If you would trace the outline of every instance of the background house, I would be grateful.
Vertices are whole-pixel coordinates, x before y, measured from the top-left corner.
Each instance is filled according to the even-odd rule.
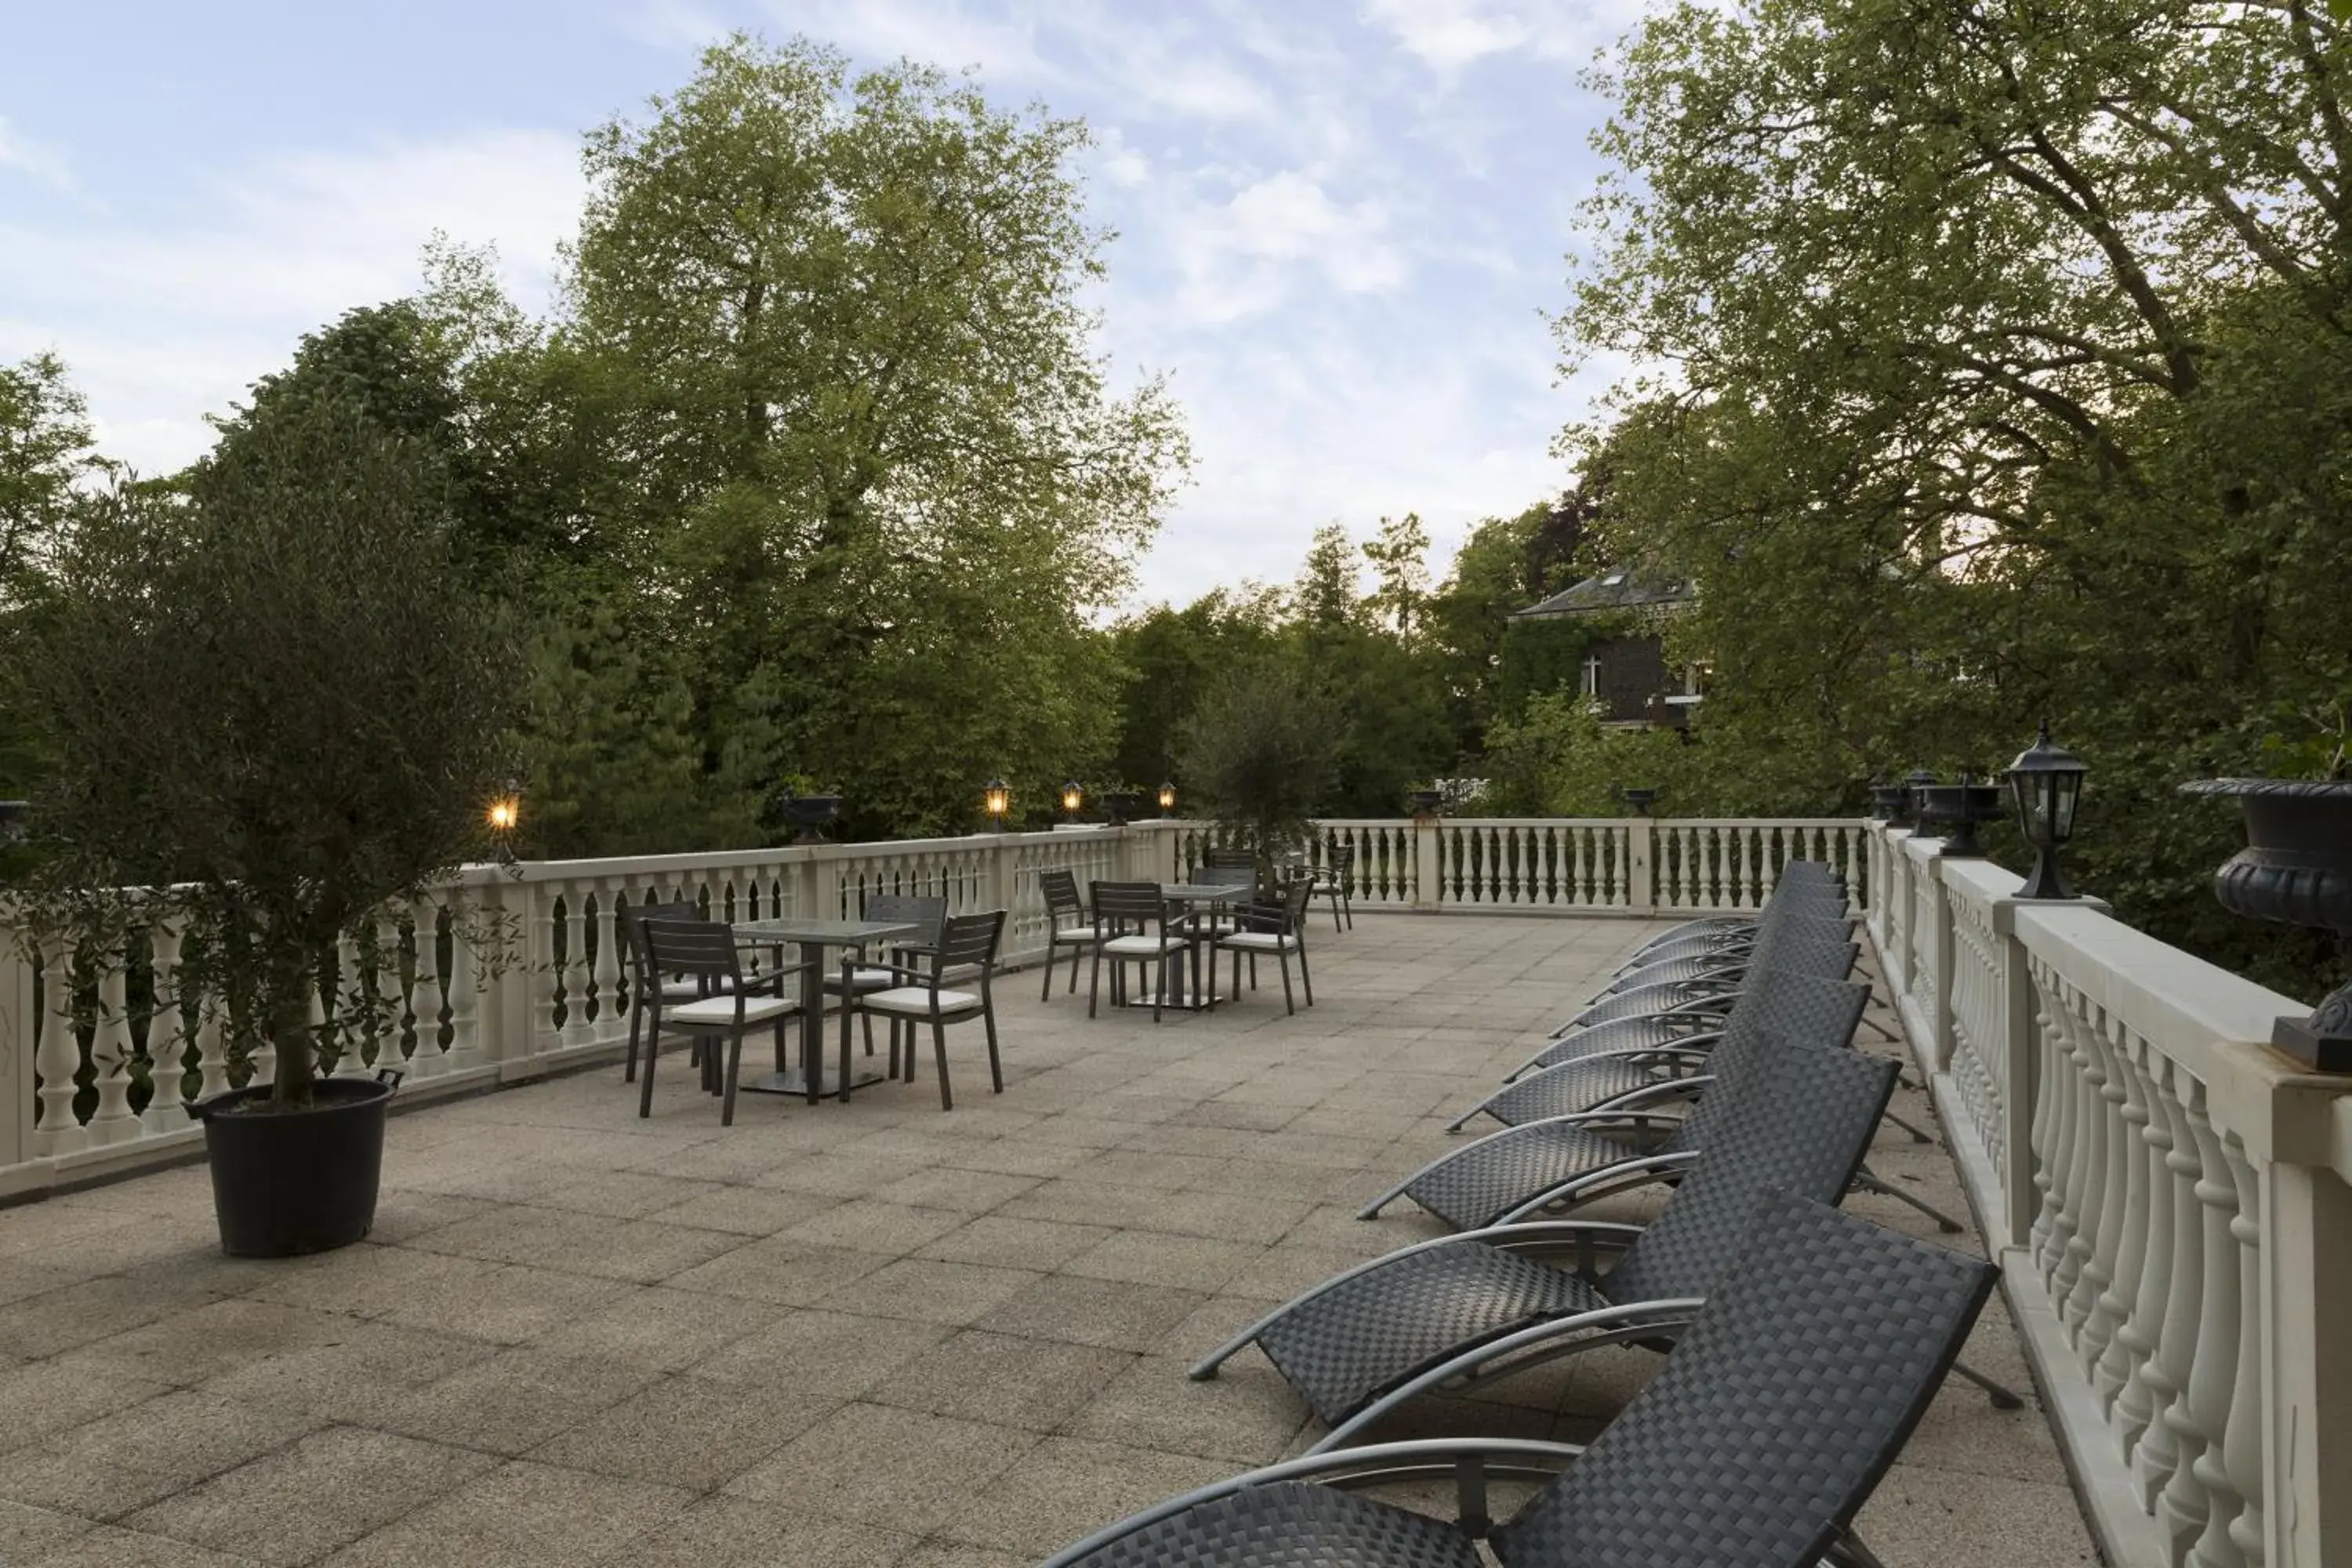
[[[1641,726],[1683,726],[1700,697],[1701,667],[1669,668],[1654,625],[1657,612],[1672,613],[1696,600],[1696,585],[1685,581],[1646,578],[1627,569],[1615,569],[1587,578],[1510,616],[1504,642],[1502,684],[1506,710],[1514,710],[1531,696],[1566,687],[1594,701],[1605,723]]]

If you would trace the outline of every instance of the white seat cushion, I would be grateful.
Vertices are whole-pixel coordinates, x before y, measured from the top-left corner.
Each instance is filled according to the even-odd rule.
[[[679,1026],[731,1026],[736,1020],[737,1000],[730,995],[707,998],[664,1009],[664,1022]],[[746,1025],[768,1022],[780,1016],[799,1011],[796,1000],[768,995],[750,995],[742,999],[742,1017]]]
[[[1103,952],[1108,955],[1153,957],[1182,951],[1181,942],[1160,936],[1143,935],[1129,935],[1108,939],[1101,944]]]
[[[1229,949],[1250,952],[1285,952],[1296,950],[1297,943],[1296,936],[1257,931],[1240,931],[1225,937],[1219,945]]]
[[[932,994],[928,988],[917,986],[900,986],[875,993],[861,999],[860,1005],[873,1011],[929,1017],[932,1010]],[[938,993],[939,1010],[943,1016],[980,1010],[983,1003],[977,994],[943,989]]]

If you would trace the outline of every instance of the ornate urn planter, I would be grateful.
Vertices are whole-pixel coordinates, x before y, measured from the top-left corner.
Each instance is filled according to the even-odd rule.
[[[2214,894],[2226,909],[2247,917],[2332,931],[2343,941],[2352,940],[2352,781],[2240,779],[2200,780],[2182,786],[2185,795],[2238,797],[2243,811],[2249,843],[2215,873]],[[2283,1017],[2274,1026],[2272,1044],[2316,1071],[2352,1072],[2352,984],[2346,984],[2323,999],[2307,1019]]]
[[[1920,789],[1922,829],[1943,828],[1946,842],[1939,854],[1953,857],[1980,857],[1984,853],[1976,837],[1976,827],[1981,823],[1997,820],[2005,815],[2003,793],[1998,786],[1976,784],[1965,773],[1958,784],[1928,784]]]
[[[781,822],[793,830],[796,841],[803,836],[823,842],[824,827],[838,817],[842,798],[839,795],[795,795],[784,796],[776,805],[777,816]]]
[[[1147,797],[1139,792],[1119,791],[1107,794],[1102,797],[1111,826],[1127,826],[1143,814]]]

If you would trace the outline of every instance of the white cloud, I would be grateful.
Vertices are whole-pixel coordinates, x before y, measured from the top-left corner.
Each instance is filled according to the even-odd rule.
[[[1330,287],[1349,294],[1383,293],[1402,286],[1410,271],[1405,256],[1391,234],[1388,214],[1378,201],[1338,203],[1314,180],[1297,171],[1285,171],[1248,184],[1223,205],[1202,204],[1167,223],[1164,238],[1185,281],[1178,304],[1189,319],[1225,322],[1273,310],[1318,273]]]
[[[383,144],[358,152],[308,152],[227,174],[185,206],[186,219],[0,225],[0,253],[8,256],[11,307],[22,316],[0,321],[0,357],[56,348],[87,393],[108,449],[145,472],[173,469],[204,451],[212,438],[200,416],[226,409],[257,376],[284,363],[299,337],[351,308],[400,297],[419,286],[418,253],[436,228],[461,243],[496,245],[509,289],[534,309],[550,299],[557,243],[575,227],[583,191],[573,139],[547,132],[500,132],[465,141]]]
[[[74,184],[68,165],[61,153],[22,134],[5,116],[0,116],[0,172],[14,172],[60,190],[70,190]]]
[[[1364,0],[1363,16],[1392,36],[1397,45],[1442,75],[1452,75],[1486,58],[1528,49],[1542,58],[1582,63],[1632,28],[1650,7],[1649,0]]]

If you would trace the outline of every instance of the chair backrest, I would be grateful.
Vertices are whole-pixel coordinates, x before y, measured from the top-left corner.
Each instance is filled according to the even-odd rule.
[[[691,976],[740,976],[738,952],[730,928],[723,922],[692,920],[667,921],[648,919],[642,925],[649,963],[656,972]]]
[[[1307,914],[1315,890],[1311,879],[1298,876],[1283,883],[1281,904],[1286,934],[1303,938],[1307,924]]]
[[[1255,872],[1256,861],[1254,852],[1245,849],[1225,847],[1212,847],[1203,851],[1202,865],[1213,868],[1248,869]]]
[[[1115,934],[1130,927],[1142,927],[1162,921],[1165,902],[1158,883],[1095,881],[1090,884],[1090,900],[1098,929],[1107,929]]]
[[[1066,869],[1048,869],[1040,873],[1040,888],[1051,917],[1057,925],[1066,916],[1084,916],[1084,908],[1079,896],[1074,873]]]
[[[936,982],[960,967],[970,965],[979,966],[983,981],[992,964],[1005,919],[1005,910],[998,910],[947,918],[939,931],[933,973]]]
[[[1794,1568],[1817,1563],[1838,1530],[1849,1522],[1899,1452],[1957,1357],[1998,1276],[1993,1267],[1781,1191],[1762,1195],[1742,1214],[1744,1239],[1702,1313],[1655,1378],[1634,1397],[1576,1463],[1492,1536],[1495,1552],[1510,1568]]]
[[[1256,884],[1256,870],[1254,863],[1246,867],[1212,866],[1205,865],[1194,869],[1187,880],[1192,885],[1255,888]]]
[[[942,924],[947,919],[948,901],[945,897],[879,893],[866,896],[861,906],[862,919],[874,921],[908,922],[919,924],[921,929],[910,938],[893,939],[896,942],[908,947],[933,948],[939,942]]]
[[[1709,1055],[1707,1069],[1717,1081],[1661,1146],[1661,1152],[1706,1148],[1714,1123],[1727,1114],[1750,1073],[1773,1071],[1775,1049],[1783,1043],[1828,1049],[1850,1047],[1870,994],[1868,984],[1808,975],[1801,972],[1769,968],[1750,972],[1747,984],[1731,1007],[1721,1039]]]
[[[1759,1042],[1771,1056],[1771,1071],[1748,1075],[1711,1127],[1703,1151],[1664,1206],[1625,1253],[1603,1287],[1612,1300],[1625,1302],[1704,1296],[1743,1244],[1756,1203],[1767,1192],[1780,1188],[1832,1205],[1843,1194],[1864,1159],[1895,1083],[1898,1063],[1856,1051],[1793,1045],[1783,1037]]]
[[[671,902],[623,906],[619,920],[634,995],[649,995],[662,971],[650,962],[643,929],[647,921],[693,921],[700,919],[700,909],[691,901],[679,900]]]

